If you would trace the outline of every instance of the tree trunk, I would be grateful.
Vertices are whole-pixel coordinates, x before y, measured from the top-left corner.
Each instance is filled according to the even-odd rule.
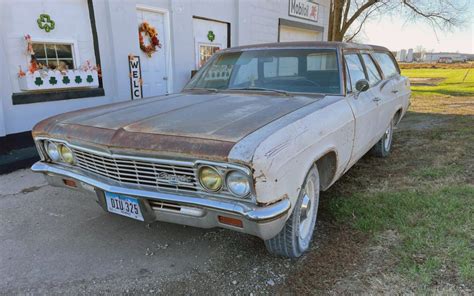
[[[342,26],[342,22],[343,10],[345,2],[346,1],[351,1],[349,0],[332,0],[331,3],[329,20],[328,35],[328,40],[331,41],[342,41],[343,39],[343,33],[341,32]]]

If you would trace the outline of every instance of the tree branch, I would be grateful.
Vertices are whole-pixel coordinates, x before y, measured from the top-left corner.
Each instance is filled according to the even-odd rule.
[[[358,17],[367,9],[378,2],[380,1],[378,0],[368,0],[368,1],[358,8],[348,21],[343,24],[341,31],[342,34],[345,34],[347,30]]]

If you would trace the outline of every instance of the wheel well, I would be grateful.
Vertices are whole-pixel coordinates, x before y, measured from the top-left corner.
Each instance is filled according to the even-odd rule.
[[[331,184],[334,178],[336,172],[337,166],[337,156],[335,152],[331,151],[326,154],[320,158],[315,162],[318,170],[320,181],[321,190],[326,190]]]
[[[395,113],[394,117],[395,121],[395,125],[397,125],[401,119],[401,117],[403,109],[401,108]]]

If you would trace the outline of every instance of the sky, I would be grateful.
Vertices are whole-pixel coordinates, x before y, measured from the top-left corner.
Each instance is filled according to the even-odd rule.
[[[415,48],[420,45],[428,51],[434,50],[434,52],[442,51],[445,52],[457,52],[474,54],[474,18],[470,17],[466,23],[460,28],[456,28],[450,31],[444,31],[437,29],[436,34],[431,26],[422,21],[415,23],[407,23],[402,19],[398,19],[391,17],[382,17],[384,18],[371,20],[366,23],[363,34],[360,36],[359,40],[366,43],[385,46],[393,51],[397,51],[401,49]]]

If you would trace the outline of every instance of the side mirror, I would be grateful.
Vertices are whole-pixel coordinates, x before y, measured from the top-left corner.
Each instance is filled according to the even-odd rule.
[[[357,81],[355,87],[358,92],[363,92],[369,89],[370,87],[369,82],[365,79],[359,79],[361,80]]]

